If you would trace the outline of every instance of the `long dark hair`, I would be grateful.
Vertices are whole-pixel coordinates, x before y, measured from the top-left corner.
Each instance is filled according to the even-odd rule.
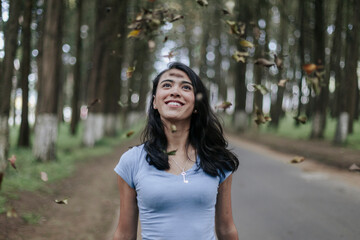
[[[223,130],[219,121],[210,107],[206,89],[198,75],[190,67],[178,62],[168,64],[168,68],[157,75],[153,82],[153,86],[152,95],[149,108],[147,124],[142,134],[142,140],[144,144],[144,148],[147,153],[146,159],[150,165],[154,165],[158,170],[166,170],[170,168],[166,152],[167,146],[167,140],[159,112],[153,108],[153,102],[154,98],[160,78],[165,72],[171,69],[177,69],[182,71],[187,74],[193,85],[195,97],[195,105],[194,109],[198,112],[192,114],[188,141],[195,149],[200,159],[200,163],[199,167],[203,169],[203,171],[212,176],[224,176],[224,170],[235,172],[239,165],[239,161],[235,155],[227,149],[228,144],[223,135]]]

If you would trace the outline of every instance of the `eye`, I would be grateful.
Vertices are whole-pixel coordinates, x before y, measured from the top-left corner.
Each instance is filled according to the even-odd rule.
[[[171,84],[169,83],[165,83],[161,86],[164,88],[170,88],[171,86]]]
[[[185,85],[182,87],[186,90],[192,90],[192,87],[189,85]]]

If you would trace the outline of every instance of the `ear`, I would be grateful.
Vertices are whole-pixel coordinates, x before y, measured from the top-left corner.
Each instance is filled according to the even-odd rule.
[[[153,100],[154,98],[153,103],[153,108],[156,109],[157,109],[156,104],[156,99],[154,94],[153,96]]]

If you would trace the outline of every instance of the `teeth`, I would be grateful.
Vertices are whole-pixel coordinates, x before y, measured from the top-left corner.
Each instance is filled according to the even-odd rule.
[[[177,106],[181,106],[181,104],[177,102],[169,102],[168,105]]]

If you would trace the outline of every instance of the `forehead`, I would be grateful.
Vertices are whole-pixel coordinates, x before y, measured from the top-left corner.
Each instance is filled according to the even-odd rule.
[[[175,80],[177,79],[182,80],[188,80],[190,83],[191,81],[185,72],[182,71],[178,69],[171,69],[162,74],[161,78],[160,76],[160,81],[163,80],[168,79]]]

